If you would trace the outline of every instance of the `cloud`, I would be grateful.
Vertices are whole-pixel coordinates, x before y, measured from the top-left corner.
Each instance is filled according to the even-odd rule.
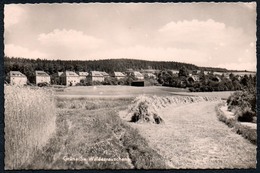
[[[14,57],[19,57],[32,58],[36,59],[34,58],[47,58],[48,56],[44,53],[40,52],[36,50],[30,50],[27,48],[20,46],[12,44],[6,44],[5,47],[4,51],[5,55],[5,56]]]
[[[225,24],[216,22],[214,20],[210,19],[206,21],[201,21],[195,20],[189,21],[185,20],[183,21],[173,22],[173,21],[167,24],[161,28],[160,27],[159,32],[175,31],[180,32],[186,33],[191,32],[200,32],[206,29],[207,30],[215,31],[217,30],[221,30],[225,29]],[[180,29],[181,27],[181,31]]]
[[[93,51],[97,51],[97,48],[101,49],[105,42],[101,39],[97,38],[96,37],[84,34],[82,31],[74,30],[61,29],[56,29],[49,33],[43,33],[38,35],[39,47],[46,52],[52,57],[62,59],[82,59],[88,57],[89,53]]]
[[[163,26],[158,30],[160,35],[161,35],[161,39],[167,40],[164,42],[170,45],[174,45],[187,47],[188,46],[197,48],[203,46],[204,49],[213,49],[217,46],[227,46],[232,45],[237,43],[243,33],[241,29],[236,29],[231,27],[227,27],[224,23],[218,22],[211,19],[204,21],[195,20],[187,21],[187,20],[175,22],[170,22]]]
[[[18,23],[19,23],[19,22],[24,14],[25,14],[25,10],[21,7],[16,5],[17,4],[8,4],[10,5],[5,5],[4,8],[4,23],[5,29],[9,28],[9,27]]]
[[[68,48],[77,50],[82,49],[94,49],[99,47],[103,42],[103,40],[85,34],[81,31],[73,30],[68,30],[64,29],[62,30],[56,29],[51,32],[46,34],[44,33],[40,34],[38,38],[38,39],[43,45],[59,47],[62,49],[63,48]]]

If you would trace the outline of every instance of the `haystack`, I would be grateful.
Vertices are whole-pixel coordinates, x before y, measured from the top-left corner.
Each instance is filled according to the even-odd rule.
[[[139,95],[141,96],[136,97],[129,109],[129,114],[127,114],[131,116],[131,122],[148,122],[158,124],[160,124],[164,122],[163,118],[159,115],[159,110],[173,104],[185,104],[201,102],[206,101],[215,101],[219,100],[220,102],[220,98],[216,97],[212,97],[192,96],[165,96],[161,97],[155,96]]]
[[[160,124],[164,122],[162,118],[160,117],[158,113],[157,108],[152,101],[150,97],[140,96],[134,100],[134,104],[133,105],[129,110],[129,112],[131,116],[131,122],[136,122],[141,123],[145,122],[150,123]]]

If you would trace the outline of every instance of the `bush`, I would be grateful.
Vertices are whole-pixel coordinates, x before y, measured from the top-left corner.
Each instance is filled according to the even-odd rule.
[[[36,84],[40,87],[43,87],[50,86],[50,84],[46,82],[44,82]]]
[[[257,114],[253,112],[249,107],[246,107],[242,109],[238,109],[235,113],[237,120],[241,122],[253,122],[253,120],[256,115]]]
[[[237,118],[238,121],[247,122],[253,122],[256,116],[256,90],[252,89],[254,90],[247,90],[234,92],[227,100],[228,110],[231,111],[235,112],[235,114]]]
[[[233,128],[236,133],[240,134],[245,138],[247,139],[252,143],[256,145],[257,143],[257,132],[255,128],[251,128],[251,127],[246,125],[242,123],[239,123],[237,120],[238,117],[228,117],[220,108],[225,104],[220,104],[216,106],[216,110],[218,118],[218,119],[226,124],[231,128]],[[250,115],[248,116],[244,116],[246,117],[245,120],[249,120],[246,118],[250,117]],[[242,112],[241,115],[243,115]]]

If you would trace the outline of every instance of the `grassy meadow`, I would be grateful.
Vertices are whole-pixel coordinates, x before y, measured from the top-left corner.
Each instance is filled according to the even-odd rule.
[[[196,95],[202,97],[190,97],[188,91],[181,89],[162,87],[141,87],[119,86],[98,86],[57,88],[17,87],[5,86],[5,169],[152,169],[187,168],[197,168],[193,165],[193,161],[186,158],[180,158],[175,153],[179,154],[179,152],[189,153],[189,147],[183,148],[183,144],[178,145],[178,141],[183,142],[182,135],[190,138],[189,146],[197,143],[192,141],[195,139],[192,128],[197,126],[191,125],[188,131],[185,123],[197,124],[198,119],[192,113],[199,112],[197,108],[202,105],[206,106],[204,111],[200,116],[207,118],[208,114],[212,115],[214,120],[213,109],[209,111],[206,102],[213,101],[210,105],[216,104],[215,98],[219,93],[222,99],[227,97],[230,93],[225,92],[213,93],[196,93]],[[131,109],[140,95],[148,100],[161,109],[167,109],[159,115],[166,121],[164,125],[133,123],[125,120],[120,114],[126,110]],[[206,136],[210,134],[203,129],[206,129],[207,123],[204,122],[194,130],[203,130]],[[193,109],[195,109],[186,115],[186,105]],[[166,108],[171,105],[176,105],[171,108],[176,109],[178,112]],[[164,140],[169,141],[173,141],[167,147]],[[203,153],[198,148],[197,153]],[[211,166],[216,168],[215,162]],[[208,99],[212,96],[213,100]],[[176,117],[170,114],[174,113]],[[170,123],[174,124],[172,128]],[[221,155],[219,160],[223,159]],[[166,135],[162,135],[164,131]],[[204,154],[208,151],[204,150]],[[169,158],[174,159],[169,161]],[[180,105],[184,107],[177,107]],[[205,163],[208,161],[204,159]]]
[[[6,149],[5,168],[8,169],[126,169],[135,168],[140,169],[167,168],[163,158],[154,150],[150,148],[145,139],[139,135],[138,130],[132,128],[120,119],[118,112],[127,108],[129,104],[133,101],[133,97],[86,97],[60,96],[61,90],[54,94],[49,89],[37,88],[27,88],[5,87],[5,96],[6,100],[5,105],[6,109],[5,116]],[[93,158],[98,158],[109,159],[106,161],[86,161],[81,159],[90,159]],[[108,160],[112,158],[117,161]]]
[[[131,103],[132,99],[112,98],[63,98],[58,97],[56,104],[58,110],[57,121],[57,127],[56,134],[42,150],[38,151],[33,163],[28,167],[31,169],[128,169],[135,168],[139,169],[166,168],[164,161],[160,155],[154,150],[149,147],[146,140],[139,135],[138,131],[132,128],[121,120],[118,115],[119,110],[124,110]],[[116,159],[122,159],[115,161],[85,161],[91,158]]]

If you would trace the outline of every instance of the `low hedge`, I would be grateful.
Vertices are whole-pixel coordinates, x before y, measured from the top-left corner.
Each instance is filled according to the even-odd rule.
[[[235,116],[232,118],[228,118],[222,110],[220,110],[220,106],[221,107],[225,105],[223,103],[216,105],[216,110],[218,118],[221,121],[228,125],[228,127],[233,128],[235,132],[239,134],[250,141],[252,143],[256,145],[257,143],[257,132],[255,128],[250,128],[252,127],[248,126],[244,123],[242,123],[236,120]]]

